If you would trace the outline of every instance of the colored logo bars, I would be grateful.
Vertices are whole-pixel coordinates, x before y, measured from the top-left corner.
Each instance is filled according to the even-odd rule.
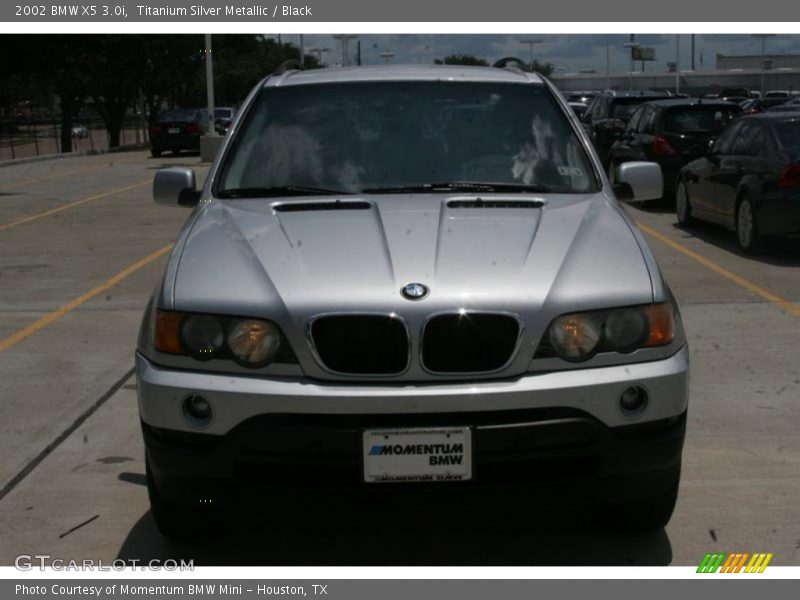
[[[752,554],[744,553],[733,553],[729,554],[721,553],[707,553],[698,567],[696,573],[737,573],[741,572],[746,573],[763,573],[769,563],[773,557],[773,553],[756,553]]]

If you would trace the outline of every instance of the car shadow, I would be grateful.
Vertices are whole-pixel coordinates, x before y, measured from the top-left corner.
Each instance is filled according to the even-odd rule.
[[[168,541],[159,534],[149,510],[133,526],[118,553],[117,559],[146,563],[154,559],[192,559],[196,566],[256,565],[295,566],[322,565],[340,566],[479,565],[668,565],[672,559],[672,548],[665,530],[649,533],[626,533],[600,527],[589,520],[585,509],[570,505],[547,506],[535,504],[510,510],[502,502],[438,505],[416,502],[412,505],[376,505],[365,499],[347,504],[329,503],[317,495],[313,502],[300,502],[281,509],[267,508],[235,524],[224,536],[190,543]]]
[[[695,237],[707,243],[747,260],[756,261],[776,266],[800,266],[800,238],[780,237],[771,237],[765,238],[757,252],[749,254],[741,250],[738,245],[735,233],[721,226],[707,222],[695,223],[689,226],[681,226],[676,222],[672,224],[676,230],[680,231],[684,237]]]

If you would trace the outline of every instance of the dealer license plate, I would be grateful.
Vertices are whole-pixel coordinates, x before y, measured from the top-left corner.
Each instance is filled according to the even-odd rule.
[[[445,428],[367,430],[363,432],[363,450],[364,480],[369,483],[466,481],[472,479],[472,463],[471,430],[467,427],[443,427]]]

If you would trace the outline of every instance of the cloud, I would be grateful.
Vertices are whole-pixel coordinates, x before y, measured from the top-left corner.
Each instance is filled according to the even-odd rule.
[[[628,35],[618,34],[507,35],[445,34],[438,35],[394,34],[390,35],[362,35],[356,40],[350,42],[350,58],[355,58],[359,41],[361,46],[362,64],[382,64],[387,60],[379,55],[384,52],[394,52],[391,62],[395,64],[431,64],[436,59],[451,54],[470,54],[487,59],[490,63],[505,56],[516,56],[524,60],[530,58],[530,48],[520,41],[527,39],[537,39],[543,42],[533,46],[533,57],[552,63],[562,70],[575,71],[586,69],[604,72],[606,68],[606,50],[607,44],[611,71],[627,71],[630,67],[630,53],[623,45],[630,40]],[[760,54],[761,40],[750,35],[738,34],[707,35],[698,33],[695,37],[696,68],[700,68],[701,55],[704,68],[714,68],[717,54]],[[648,70],[665,71],[667,62],[675,61],[675,34],[642,34],[636,36],[636,43],[656,49],[656,60],[646,66]],[[329,64],[341,64],[341,43],[328,35],[305,35],[305,48],[328,48],[322,59]],[[778,35],[766,39],[766,52],[783,54],[800,53],[800,35]],[[690,67],[690,34],[680,34],[680,55],[681,69]],[[298,43],[297,36],[282,36],[287,40]]]

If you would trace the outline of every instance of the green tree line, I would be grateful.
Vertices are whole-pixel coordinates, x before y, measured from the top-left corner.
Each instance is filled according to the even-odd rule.
[[[111,147],[118,146],[124,119],[132,108],[144,108],[151,125],[163,107],[194,107],[205,105],[205,64],[204,37],[200,35],[116,35],[8,35],[0,36],[0,75],[4,84],[0,87],[0,108],[7,114],[22,103],[34,109],[56,107],[61,119],[61,152],[72,151],[71,130],[77,114],[90,105],[102,119],[108,132]],[[212,42],[215,78],[215,100],[218,105],[238,105],[257,82],[287,60],[301,58],[298,46],[262,36],[238,35],[215,35]],[[307,69],[320,66],[316,57],[306,54],[304,60]]]

